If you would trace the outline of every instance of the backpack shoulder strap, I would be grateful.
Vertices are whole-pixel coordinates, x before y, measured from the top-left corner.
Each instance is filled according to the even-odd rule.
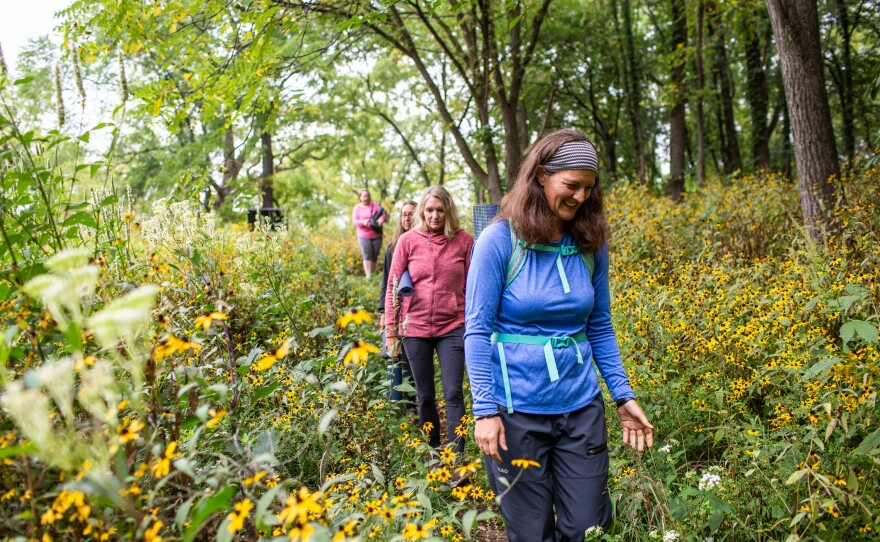
[[[511,256],[508,261],[505,284],[506,289],[523,267],[526,255],[525,240],[519,239],[512,225],[510,225],[511,252]]]
[[[589,276],[592,280],[594,274],[595,266],[595,258],[593,252],[580,252],[581,255],[587,268]]]

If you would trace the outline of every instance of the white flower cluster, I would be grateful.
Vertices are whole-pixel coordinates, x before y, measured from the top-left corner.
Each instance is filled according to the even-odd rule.
[[[678,540],[679,540],[680,536],[676,531],[668,531],[664,534],[663,538],[663,542],[674,542]]]
[[[197,244],[202,240],[212,240],[216,234],[216,224],[213,214],[197,214],[193,204],[187,201],[169,203],[167,199],[161,198],[153,203],[151,208],[153,216],[142,221],[142,229],[145,240],[154,247],[167,247],[172,249],[183,250]]]
[[[701,491],[707,491],[713,489],[721,483],[721,477],[717,474],[710,472],[705,472],[702,476],[697,488]]]
[[[118,406],[125,388],[133,399],[141,394],[143,356],[135,355],[134,341],[147,327],[157,294],[156,286],[143,286],[108,304],[101,310],[90,315],[83,308],[82,298],[94,294],[100,268],[88,263],[90,252],[84,249],[73,249],[60,252],[43,263],[49,272],[36,277],[21,287],[24,292],[46,304],[59,325],[75,324],[77,334],[88,324],[98,342],[132,378],[134,382],[120,382],[115,364],[109,360],[92,358],[90,364],[84,364],[81,351],[59,360],[49,360],[20,379],[8,383],[0,399],[0,405],[35,447],[35,453],[48,463],[65,470],[76,468],[88,460],[93,464],[102,464],[113,452],[109,436],[117,422]],[[74,396],[82,407],[98,420],[111,426],[100,428],[93,438],[82,438],[74,408]],[[128,356],[121,355],[118,348],[120,342],[125,343]],[[80,384],[77,392],[77,370]]]
[[[671,451],[671,447],[668,443],[659,449],[660,452],[668,455]]]
[[[43,302],[62,329],[66,327],[69,318],[78,323],[82,323],[82,299],[94,293],[100,272],[99,267],[89,264],[90,253],[86,248],[62,250],[44,262],[50,273],[41,274],[27,282],[22,288],[25,293]]]

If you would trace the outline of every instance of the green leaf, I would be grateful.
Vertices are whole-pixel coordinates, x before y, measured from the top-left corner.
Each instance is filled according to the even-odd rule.
[[[813,365],[806,370],[803,377],[806,380],[812,380],[818,376],[825,373],[827,371],[832,367],[841,361],[840,358],[834,357],[830,357]]]
[[[190,525],[185,532],[183,536],[183,540],[188,542],[192,541],[206,520],[216,512],[228,507],[232,499],[238,491],[239,487],[231,485],[210,496],[205,498],[196,506]]]
[[[91,214],[84,211],[80,211],[68,217],[61,225],[64,227],[80,224],[93,228],[97,228],[97,223]]]
[[[721,511],[715,511],[710,517],[708,521],[708,525],[711,531],[716,531],[721,525],[723,521],[724,517],[724,513]]]
[[[28,76],[14,81],[12,85],[21,85],[26,84],[32,81],[33,81],[34,77],[32,76]]]
[[[269,385],[257,388],[254,393],[251,402],[251,406],[261,399],[266,397],[280,387],[280,383],[276,381]]]
[[[861,320],[850,320],[843,324],[840,329],[841,338],[844,343],[848,343],[857,335],[866,342],[870,343],[874,343],[878,342],[878,328],[869,322]]]
[[[331,325],[330,326],[320,327],[312,329],[309,333],[309,337],[313,338],[319,335],[324,336],[322,337],[328,338],[333,335],[334,327],[335,326]]]
[[[99,206],[105,206],[114,204],[118,203],[118,198],[116,194],[113,194],[103,199],[99,204]]]
[[[71,321],[67,326],[66,337],[68,344],[76,351],[82,352],[83,348],[82,341],[82,332],[80,327],[75,322]]]
[[[36,447],[32,444],[28,444],[23,446],[17,446],[2,448],[0,448],[0,460],[19,455],[24,454],[28,454],[36,451]]]
[[[86,131],[78,137],[79,140],[83,142],[88,143],[90,139],[90,132]]]
[[[175,515],[175,524],[177,527],[178,531],[183,531],[185,522],[187,518],[193,502],[198,495],[194,495],[183,503],[177,511]]]
[[[272,504],[278,492],[284,489],[284,484],[279,484],[267,491],[259,500],[255,509],[254,521],[258,529],[262,530],[268,527],[275,525],[279,522],[274,513],[267,513],[270,505]]]
[[[791,485],[797,482],[806,475],[809,469],[801,469],[796,471],[790,475],[788,479],[786,480],[785,485]]]
[[[462,526],[465,533],[466,537],[470,538],[472,529],[478,513],[478,511],[473,509],[465,513],[462,520]]]
[[[318,431],[319,435],[323,436],[326,432],[332,422],[336,417],[338,413],[336,408],[329,411],[323,415],[318,425]]]
[[[877,450],[880,445],[880,428],[863,440],[859,446],[853,453],[855,455],[873,455]]]
[[[181,424],[181,430],[187,430],[198,425],[202,421],[199,417],[195,416],[188,416]]]
[[[100,169],[104,164],[103,162],[96,162],[89,165],[90,169],[90,176],[93,178]]]

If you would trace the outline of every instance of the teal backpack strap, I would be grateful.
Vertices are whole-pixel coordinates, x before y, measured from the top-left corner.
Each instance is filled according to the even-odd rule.
[[[512,225],[510,225],[511,251],[511,255],[508,261],[505,284],[505,290],[518,274],[524,265],[526,254],[525,241],[518,238]]]
[[[588,273],[592,281],[595,269],[595,258],[593,252],[580,252],[581,255],[584,261],[588,271]]]

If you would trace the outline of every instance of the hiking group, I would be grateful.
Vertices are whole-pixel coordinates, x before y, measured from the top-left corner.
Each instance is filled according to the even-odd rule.
[[[653,445],[653,428],[637,402],[623,365],[611,321],[606,217],[598,177],[598,159],[595,147],[581,131],[566,129],[553,132],[533,145],[492,223],[474,238],[460,227],[456,205],[443,186],[428,187],[419,201],[402,204],[397,230],[387,250],[379,306],[388,354],[399,355],[401,368],[414,384],[419,422],[427,428],[430,446],[440,447],[440,424],[434,382],[434,353],[438,358],[446,410],[447,442],[462,452],[466,433],[458,429],[465,411],[462,383],[466,367],[472,396],[475,442],[484,455],[490,485],[499,498],[509,541],[583,541],[585,531],[596,526],[607,531],[613,519],[607,484],[609,462],[605,407],[598,380],[600,373],[611,394],[623,428],[623,442],[640,451]],[[353,215],[367,275],[375,271],[382,236],[369,226],[385,222],[385,214],[363,189]],[[403,285],[408,295],[397,294]]]

